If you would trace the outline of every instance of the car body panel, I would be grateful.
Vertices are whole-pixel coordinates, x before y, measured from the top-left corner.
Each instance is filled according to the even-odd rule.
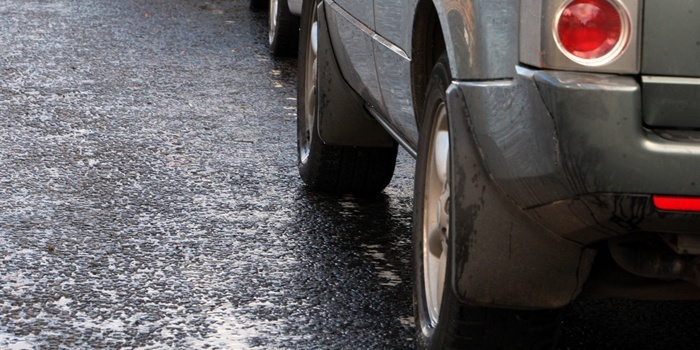
[[[375,19],[374,10],[373,6],[374,0],[333,0],[332,2],[338,6],[338,7],[342,8],[359,22],[373,30],[375,26],[374,27]]]
[[[418,1],[416,0],[378,0],[374,2],[374,8],[375,18],[381,19],[375,22],[376,33],[386,41],[401,49],[409,58],[411,54],[411,37],[415,11]]]
[[[679,128],[700,128],[700,78],[690,78],[655,76],[642,76],[642,88],[644,92],[643,109],[644,120],[645,124],[654,127]]]
[[[418,140],[418,130],[416,124],[411,93],[410,59],[397,47],[385,41],[375,39],[374,43],[375,59],[379,67],[391,67],[391,69],[377,69],[377,75],[383,99],[383,104],[381,110],[385,111],[385,118],[391,122],[395,128],[412,148],[416,149]]]
[[[328,1],[325,11],[329,25],[332,44],[342,73],[347,82],[367,101],[376,107],[380,112],[385,113],[383,101],[374,61],[373,29],[361,22],[344,8],[334,1]],[[354,11],[358,10],[359,3],[352,3]],[[346,0],[345,4],[350,3]]]
[[[496,182],[522,207],[528,207],[548,202],[570,194],[568,182],[564,176],[556,126],[549,112],[539,96],[538,89],[530,71],[520,70],[519,78],[512,80],[465,82],[460,82],[459,86],[469,107],[469,116],[474,137],[484,155],[485,166]]]
[[[512,78],[515,74],[515,67],[518,62],[518,23],[517,18],[520,5],[520,0],[493,0],[489,1],[471,0],[443,0],[435,2],[447,46],[447,52],[451,67],[452,78],[456,80],[487,80]]]
[[[644,12],[644,29],[642,59],[642,81],[644,94],[644,122],[648,125],[655,127],[680,128],[700,128],[700,2],[691,0],[671,0],[667,1],[646,1]]]
[[[417,0],[382,0],[374,2],[374,11],[376,20],[376,33],[374,37],[375,59],[377,68],[377,74],[382,92],[384,106],[379,107],[386,111],[386,118],[390,120],[396,130],[414,150],[417,146],[418,132],[416,125],[411,92],[411,77],[409,73],[411,68],[411,34]]]
[[[642,54],[642,74],[650,75],[686,77],[700,77],[700,2],[695,0],[665,0],[663,1],[646,1],[644,5],[644,20]]]
[[[633,77],[571,72],[535,71],[520,66],[516,82],[485,83],[479,82],[461,84],[470,109],[472,126],[491,176],[521,207],[528,208],[589,193],[603,192],[620,193],[652,193],[700,195],[700,162],[700,145],[670,141],[642,128],[641,87]]]
[[[642,127],[642,90],[635,78],[581,73],[539,71],[535,77],[543,99],[556,123],[562,157],[569,178],[576,179],[575,194],[602,192],[619,193],[651,193],[655,194],[700,195],[700,160],[700,144],[689,142],[679,142],[665,139],[655,132]]]

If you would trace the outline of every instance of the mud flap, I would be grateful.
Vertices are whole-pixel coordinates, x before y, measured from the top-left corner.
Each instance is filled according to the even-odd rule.
[[[579,293],[589,273],[596,252],[578,244],[561,238],[536,223],[496,186],[483,164],[482,157],[476,144],[470,127],[468,111],[464,96],[459,88],[453,85],[448,89],[448,105],[451,143],[453,188],[459,189],[458,195],[453,195],[450,218],[453,229],[450,238],[451,255],[454,268],[452,279],[454,291],[460,301],[467,304],[507,308],[544,309],[558,308],[569,304]]]
[[[325,12],[324,2],[322,0],[318,5],[317,11],[318,25],[318,89],[318,107],[317,116],[319,135],[325,143],[335,145],[369,147],[391,147],[395,146],[395,141],[384,129],[364,108],[365,103],[361,98],[345,81],[340,71],[334,54]]]

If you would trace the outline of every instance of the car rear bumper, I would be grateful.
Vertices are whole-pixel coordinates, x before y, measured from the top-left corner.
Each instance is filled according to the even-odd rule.
[[[700,214],[663,212],[655,209],[650,200],[652,194],[687,195],[700,196],[700,144],[692,137],[679,137],[646,128],[643,123],[641,87],[633,77],[564,72],[538,71],[518,67],[515,80],[483,82],[454,82],[448,91],[452,155],[452,178],[461,193],[453,195],[452,204],[454,234],[450,236],[455,269],[453,279],[455,293],[462,302],[513,308],[551,308],[565,305],[577,296],[587,278],[596,254],[590,243],[630,233],[650,232],[695,233],[700,225]]]
[[[488,170],[498,185],[522,208],[530,208],[593,193],[700,195],[700,141],[670,137],[666,133],[645,128],[642,113],[642,92],[639,84],[633,77],[550,71],[536,71],[519,67],[516,80],[499,82],[471,82],[455,83],[464,95],[469,111],[473,133],[480,148]]]

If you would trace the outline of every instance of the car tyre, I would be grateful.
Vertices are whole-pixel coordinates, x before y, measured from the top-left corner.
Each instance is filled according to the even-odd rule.
[[[450,215],[450,196],[460,192],[451,181],[451,160],[449,118],[446,91],[451,81],[447,56],[443,54],[432,71],[427,88],[419,140],[415,182],[413,247],[414,245],[414,315],[416,326],[416,344],[418,349],[549,349],[554,347],[560,324],[558,310],[529,311],[511,310],[461,304],[454,292],[451,282],[453,262],[449,245],[451,232]]]
[[[377,193],[384,189],[392,178],[397,156],[397,146],[389,147],[361,147],[327,144],[321,139],[318,128],[318,118],[320,118],[318,92],[321,90],[317,60],[318,56],[318,40],[319,22],[317,16],[317,6],[320,1],[305,1],[303,5],[300,33],[299,62],[297,119],[298,165],[300,176],[309,188],[313,190],[336,193],[365,194]],[[328,96],[329,104],[341,99]]]
[[[275,56],[296,56],[298,49],[299,27],[299,18],[291,13],[289,9],[287,0],[269,0],[269,43],[271,52]]]

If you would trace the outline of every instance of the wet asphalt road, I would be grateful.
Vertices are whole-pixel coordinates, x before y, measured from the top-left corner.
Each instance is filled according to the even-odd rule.
[[[412,328],[410,257],[410,227],[413,160],[402,152],[394,179],[383,195],[373,198],[333,197],[306,192],[297,175],[295,164],[295,60],[270,60],[266,46],[266,14],[249,12],[246,1],[150,0],[0,0],[0,313],[0,349],[108,348],[335,349],[410,349]],[[692,348],[697,344],[700,309],[696,303],[579,302],[566,312],[560,349],[619,348]]]
[[[249,12],[245,1],[142,0],[128,1],[17,0],[0,2],[0,94],[0,282],[0,348],[206,348],[397,348],[409,346],[411,309],[409,272],[410,176],[400,175],[383,196],[368,201],[349,198],[326,199],[305,192],[295,169],[295,60],[274,61],[269,58],[264,39],[265,14]]]

